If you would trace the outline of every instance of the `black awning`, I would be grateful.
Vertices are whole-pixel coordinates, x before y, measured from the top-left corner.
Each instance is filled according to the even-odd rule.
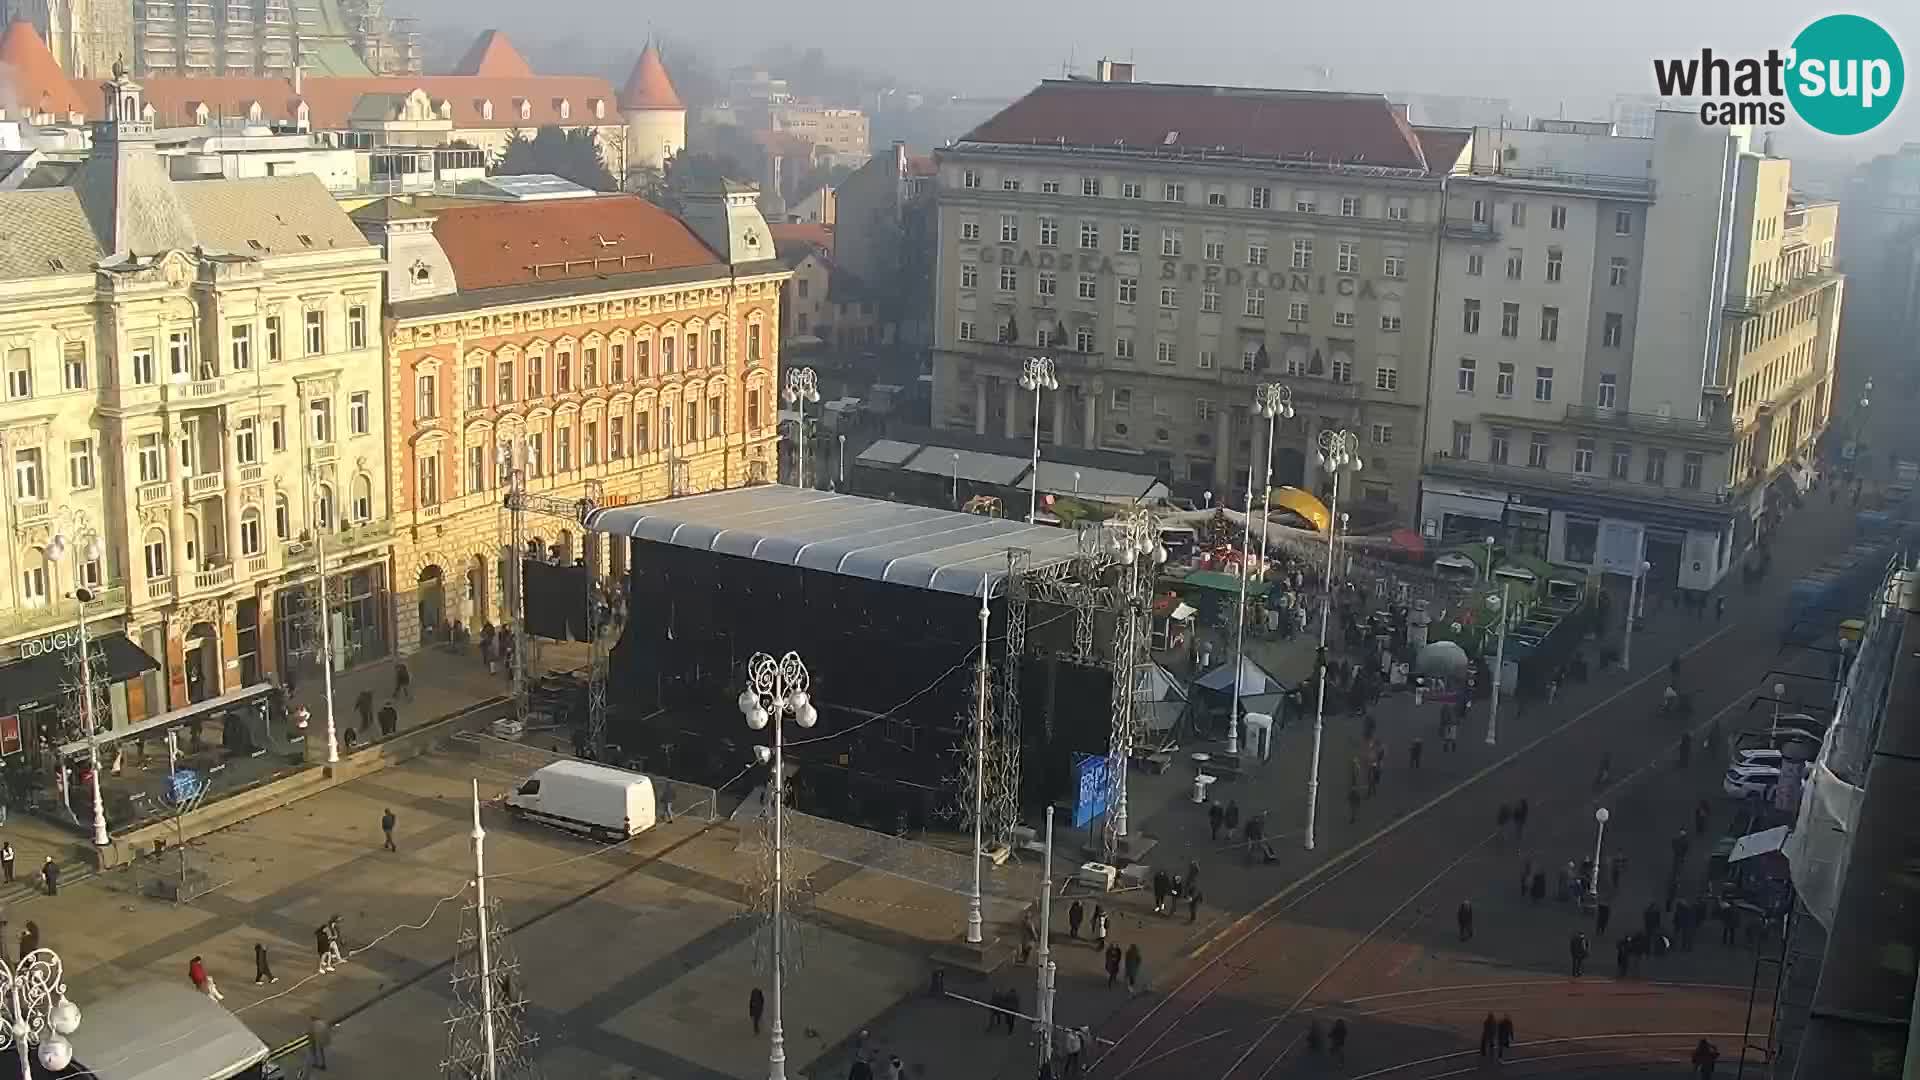
[[[0,699],[8,712],[19,712],[53,705],[59,701],[68,687],[78,679],[77,667],[68,664],[74,650],[70,647],[0,665]],[[120,632],[112,632],[91,637],[88,644],[100,666],[89,672],[92,678],[105,683],[121,682],[158,668],[161,664]]]

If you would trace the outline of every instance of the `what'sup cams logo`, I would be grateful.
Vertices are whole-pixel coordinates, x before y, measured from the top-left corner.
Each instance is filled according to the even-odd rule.
[[[1904,85],[1904,66],[1898,45],[1881,25],[1858,15],[1842,14],[1823,17],[1801,31],[1788,50],[1769,50],[1764,57],[1726,58],[1704,47],[1698,57],[1656,59],[1653,63],[1658,92],[1664,97],[1702,98],[1698,114],[1705,125],[1778,126],[1786,123],[1788,106],[1807,125],[1828,135],[1849,136],[1868,132],[1887,120],[1897,108]]]

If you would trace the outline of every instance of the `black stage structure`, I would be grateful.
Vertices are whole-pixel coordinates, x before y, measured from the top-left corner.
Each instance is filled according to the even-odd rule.
[[[971,822],[975,760],[985,760],[983,828],[992,843],[1007,843],[1016,824],[1037,819],[1041,806],[1082,804],[1083,755],[1103,759],[1108,850],[1125,851],[1124,764],[1134,749],[1133,673],[1143,661],[1158,528],[1144,512],[1073,531],[821,491],[765,485],[591,512],[587,528],[630,541],[627,626],[610,653],[608,735],[652,771],[714,786],[739,776],[760,736],[746,728],[735,704],[751,654],[798,651],[809,666],[820,722],[812,731],[789,733],[787,752],[798,809],[890,832]],[[984,755],[975,748],[982,607],[987,611],[989,690]]]

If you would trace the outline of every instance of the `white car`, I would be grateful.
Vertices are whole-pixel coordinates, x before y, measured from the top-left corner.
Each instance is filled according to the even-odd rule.
[[[1727,796],[1742,799],[1753,796],[1770,797],[1772,790],[1779,781],[1781,769],[1774,765],[1736,763],[1728,769],[1723,780],[1723,790]]]
[[[1744,748],[1737,750],[1731,763],[1732,767],[1760,767],[1771,768],[1777,772],[1786,758],[1781,750],[1770,748]]]

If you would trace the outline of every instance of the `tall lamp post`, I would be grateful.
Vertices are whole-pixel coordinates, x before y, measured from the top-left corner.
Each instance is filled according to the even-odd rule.
[[[1341,474],[1361,472],[1364,463],[1358,454],[1359,440],[1354,433],[1344,430],[1323,430],[1318,437],[1318,462],[1332,474],[1332,503],[1328,525],[1328,550],[1325,586],[1321,603],[1321,623],[1319,647],[1316,653],[1316,679],[1318,683],[1310,765],[1304,845],[1307,850],[1314,850],[1326,696],[1327,666],[1326,649],[1330,619],[1330,601],[1334,568],[1334,531],[1337,525]]]
[[[333,679],[334,656],[332,647],[330,621],[329,580],[326,557],[326,535],[333,526],[336,509],[329,499],[323,499],[318,484],[311,484],[313,504],[310,508],[316,555],[317,600],[324,704],[326,715],[326,759],[329,766],[339,763]],[[309,465],[310,475],[314,469]]]
[[[1248,583],[1254,556],[1251,543],[1251,526],[1253,507],[1253,486],[1256,463],[1250,458],[1248,465],[1243,523],[1242,557],[1238,569],[1238,587],[1235,628],[1235,646],[1229,726],[1226,752],[1231,756],[1239,753],[1240,719],[1242,674],[1244,666],[1244,645]]]
[[[1044,391],[1057,391],[1059,387],[1054,359],[1044,356],[1033,356],[1026,359],[1019,382],[1022,387],[1032,393],[1034,398],[1034,413],[1032,439],[1032,461],[1030,477],[1030,507],[1028,519],[1029,523],[1037,522],[1037,493],[1040,444],[1040,423],[1041,400]]]
[[[1608,808],[1602,807],[1595,810],[1596,832],[1593,860],[1593,870],[1588,884],[1589,894],[1597,899],[1603,839],[1606,826],[1611,816]]]
[[[1503,581],[1499,598],[1489,597],[1489,602],[1495,606],[1498,619],[1495,665],[1492,674],[1489,719],[1485,742],[1490,747],[1497,745],[1497,725],[1500,706],[1504,664],[1504,649],[1510,617],[1509,609],[1511,581]]]
[[[820,399],[816,370],[809,367],[790,368],[786,374],[783,399],[797,410],[798,418],[796,425],[796,487],[806,488],[805,477],[806,453],[805,408],[808,403],[817,403]]]
[[[1278,421],[1291,418],[1294,414],[1291,389],[1285,385],[1268,383],[1257,386],[1253,406],[1256,413],[1268,420],[1268,437],[1266,442],[1265,467],[1262,489],[1262,511],[1261,564],[1264,572],[1268,550],[1268,539],[1271,525],[1270,510],[1273,470],[1273,455]]]
[[[983,849],[984,784],[988,699],[988,655],[990,614],[989,599],[991,580],[982,580],[979,616],[980,648],[977,667],[973,811],[973,874],[967,917],[966,940],[971,944],[983,943],[982,880],[984,854]]]
[[[33,1046],[39,1046],[39,1064],[49,1073],[58,1073],[71,1066],[74,1050],[67,1037],[81,1025],[81,1012],[66,995],[61,958],[50,949],[40,948],[22,957],[17,964],[0,963],[0,1005],[5,1012],[0,1018],[0,1052],[11,1046],[17,1052],[20,1080],[33,1080]]]
[[[110,845],[101,787],[101,771],[86,608],[95,596],[84,583],[81,567],[104,560],[103,545],[87,514],[81,510],[67,510],[62,515],[62,520],[45,549],[50,572],[57,575],[57,568],[71,553],[76,558],[73,595],[76,602],[77,643],[82,717],[91,776],[93,843],[102,848]]]
[[[1639,618],[1639,610],[1644,598],[1644,577],[1651,567],[1649,562],[1641,561],[1635,568],[1635,573],[1630,585],[1629,603],[1621,657],[1622,672],[1631,671],[1631,648],[1635,621]]]
[[[747,662],[748,688],[742,692],[737,701],[749,727],[757,731],[773,725],[772,748],[759,744],[753,749],[757,762],[771,764],[770,803],[773,837],[773,892],[771,904],[772,979],[770,1025],[769,1080],[786,1080],[786,1059],[782,1021],[783,954],[782,950],[784,774],[783,749],[783,719],[789,715],[803,729],[814,727],[818,715],[809,698],[810,675],[798,654],[790,651],[777,661],[766,653],[757,653]]]

